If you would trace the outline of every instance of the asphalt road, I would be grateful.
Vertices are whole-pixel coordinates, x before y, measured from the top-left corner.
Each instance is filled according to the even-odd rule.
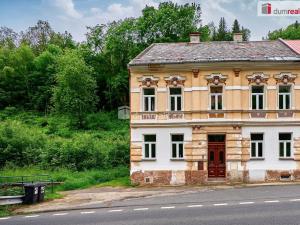
[[[56,212],[30,215],[26,215],[4,218],[0,219],[0,224],[11,225],[130,225],[154,225],[152,224],[164,225],[168,224],[175,225],[189,224],[206,225],[269,225],[300,225],[300,186],[294,185],[290,186],[281,186],[231,189],[223,190],[207,191],[154,198],[145,198],[128,200],[120,202],[113,203],[111,207],[98,209],[96,205],[89,209],[85,209],[62,212]]]

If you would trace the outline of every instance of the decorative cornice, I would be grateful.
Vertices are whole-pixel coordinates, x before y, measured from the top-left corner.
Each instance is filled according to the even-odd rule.
[[[291,83],[295,83],[295,78],[296,80],[297,76],[298,75],[287,72],[282,72],[279,74],[274,75],[274,79],[276,80],[276,84],[281,83],[286,84]]]
[[[174,86],[176,87],[177,85],[181,85],[183,86],[186,79],[185,77],[178,75],[170,75],[169,77],[165,77],[164,80],[166,81],[166,85],[169,86]]]
[[[141,84],[140,86],[147,86],[145,87],[157,86],[158,80],[159,82],[159,77],[155,77],[152,75],[148,75],[146,76],[145,76],[138,78],[138,81],[142,83]]]
[[[223,75],[219,73],[213,73],[209,75],[206,75],[207,84],[211,84],[209,83],[216,85],[223,84],[227,84],[225,83],[228,77],[227,75]]]
[[[255,73],[251,74],[253,75],[248,75],[247,78],[249,82],[249,84],[254,83],[258,85],[262,83],[263,83],[267,84],[268,78],[269,80],[269,75],[264,74],[263,72],[257,72]]]

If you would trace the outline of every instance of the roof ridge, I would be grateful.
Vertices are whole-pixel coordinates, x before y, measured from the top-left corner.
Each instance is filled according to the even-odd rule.
[[[186,44],[195,45],[200,44],[217,43],[236,43],[240,44],[245,43],[251,43],[256,42],[254,43],[261,42],[276,42],[279,40],[255,40],[253,41],[243,41],[239,42],[233,41],[207,41],[195,43],[185,42],[163,42],[151,43],[154,45],[163,45],[180,44]]]

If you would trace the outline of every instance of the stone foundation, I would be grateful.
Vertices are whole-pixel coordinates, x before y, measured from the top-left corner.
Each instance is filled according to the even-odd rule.
[[[266,174],[265,181],[270,182],[288,181],[299,181],[300,179],[300,170],[266,170]]]
[[[132,184],[139,185],[152,185],[156,186],[171,185],[200,185],[208,183],[208,176],[207,171],[201,170],[185,170],[187,171],[180,170],[182,171],[147,171],[143,172],[141,171],[133,172],[131,176],[131,180]],[[266,170],[264,182],[277,182],[300,181],[300,170]],[[244,171],[239,171],[238,180],[236,175],[232,176],[233,175],[230,171],[226,173],[225,183],[237,183],[235,182],[244,183],[250,183],[249,172],[250,171],[246,170]],[[256,182],[254,179],[250,182]]]
[[[139,185],[159,185],[157,186],[164,185],[188,185],[205,184],[207,180],[207,171],[194,171],[190,170],[192,171],[148,171],[140,172],[142,171],[133,172],[131,176],[131,180],[132,184]]]

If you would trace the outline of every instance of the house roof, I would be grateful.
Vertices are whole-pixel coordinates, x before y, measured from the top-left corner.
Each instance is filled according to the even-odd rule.
[[[292,49],[299,54],[300,54],[300,40],[283,40],[283,42],[284,42]]]
[[[190,63],[238,61],[300,61],[300,53],[296,50],[299,49],[299,42],[290,44],[297,47],[293,50],[289,44],[282,40],[276,40],[274,41],[251,41],[239,42],[229,41],[211,42],[189,43],[154,43],[142,52],[129,63],[129,66],[155,64],[169,64]]]

